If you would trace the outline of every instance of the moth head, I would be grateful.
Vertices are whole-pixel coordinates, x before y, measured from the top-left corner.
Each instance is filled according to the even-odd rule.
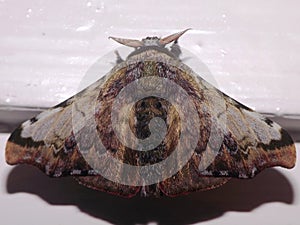
[[[141,40],[131,39],[126,39],[114,37],[108,37],[110,38],[117,42],[126,46],[131,47],[137,48],[145,46],[156,46],[163,47],[168,44],[174,41],[177,41],[186,31],[190,30],[190,28],[177,33],[175,33],[173,34],[163,38],[153,37],[147,37]]]

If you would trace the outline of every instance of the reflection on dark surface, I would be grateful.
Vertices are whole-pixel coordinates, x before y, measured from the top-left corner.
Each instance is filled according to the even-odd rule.
[[[149,198],[136,197],[131,199],[125,199],[96,191],[83,187],[70,177],[66,178],[49,178],[37,169],[30,166],[22,165],[13,168],[8,177],[7,182],[7,190],[10,194],[21,192],[35,194],[50,204],[55,205],[75,205],[83,212],[100,219],[115,224],[145,224],[151,222],[174,225],[195,223],[216,218],[221,216],[228,211],[239,211],[248,212],[265,203],[278,201],[289,204],[293,203],[293,191],[290,183],[281,173],[274,169],[269,169],[261,173],[255,178],[251,180],[233,180],[221,187],[210,191],[193,193],[186,196],[182,196],[174,198],[149,199]]]

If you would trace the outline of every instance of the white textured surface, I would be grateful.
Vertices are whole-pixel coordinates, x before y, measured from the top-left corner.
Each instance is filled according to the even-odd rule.
[[[163,36],[190,27],[194,28],[180,39],[180,44],[198,57],[206,64],[223,91],[242,102],[260,111],[282,114],[299,114],[300,110],[299,96],[300,68],[300,25],[299,1],[258,1],[210,1],[143,1],[69,1],[0,0],[0,105],[43,106],[48,107],[61,101],[75,93],[86,71],[102,56],[120,46],[106,38],[110,35],[134,38],[140,38],[150,35]],[[105,224],[109,223],[128,224],[242,224],[290,224],[295,225],[299,223],[300,199],[299,166],[290,171],[282,170],[272,170],[250,181],[235,181],[218,190],[170,200],[125,200],[109,196],[82,188],[70,179],[50,179],[30,167],[8,167],[4,161],[4,145],[8,135],[2,134],[0,141],[0,194],[1,224]]]
[[[221,89],[233,97],[260,111],[282,114],[286,113],[297,114],[300,110],[298,84],[300,80],[300,66],[299,62],[300,42],[300,18],[298,1],[258,1],[243,1],[243,3],[234,1],[191,1],[187,4],[182,1],[150,1],[146,3],[142,1],[39,1],[29,0],[19,1],[13,0],[9,1],[1,0],[0,5],[0,91],[0,105],[44,106],[48,107],[57,103],[74,94],[81,79],[92,64],[100,57],[120,46],[107,38],[110,35],[125,37],[140,38],[150,35],[162,36],[189,27],[194,28],[180,39],[180,43],[183,47],[191,51],[204,62],[215,77]]]

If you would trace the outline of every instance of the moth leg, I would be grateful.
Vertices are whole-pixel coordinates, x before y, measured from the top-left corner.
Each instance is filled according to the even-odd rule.
[[[115,53],[117,58],[116,59],[116,64],[118,64],[124,62],[124,61],[121,57],[118,51],[117,50],[113,53]]]
[[[180,47],[178,43],[178,40],[175,40],[173,44],[170,48],[171,48],[170,52],[173,53],[176,58],[180,58],[178,57],[180,56],[182,52]]]

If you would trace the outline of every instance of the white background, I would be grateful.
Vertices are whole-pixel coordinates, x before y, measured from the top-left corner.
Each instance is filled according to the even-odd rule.
[[[299,115],[300,110],[299,97],[300,49],[300,3],[296,1],[194,1],[68,1],[0,0],[0,107],[15,106],[49,107],[76,93],[78,86],[86,71],[102,56],[120,46],[107,38],[109,35],[139,39],[148,36],[165,36],[189,27],[194,28],[180,39],[180,45],[189,50],[207,65],[221,89],[231,96],[258,111],[271,113],[281,116]],[[8,134],[0,134],[0,224],[104,224],[110,223],[125,224],[262,224],[298,224],[300,208],[300,172],[298,167],[292,170],[272,169],[261,174],[253,180],[247,181],[236,180],[216,190],[173,199],[136,199],[126,200],[93,191],[79,186],[71,178],[61,179],[50,179],[35,169],[27,166],[9,167],[4,162],[4,150]]]

